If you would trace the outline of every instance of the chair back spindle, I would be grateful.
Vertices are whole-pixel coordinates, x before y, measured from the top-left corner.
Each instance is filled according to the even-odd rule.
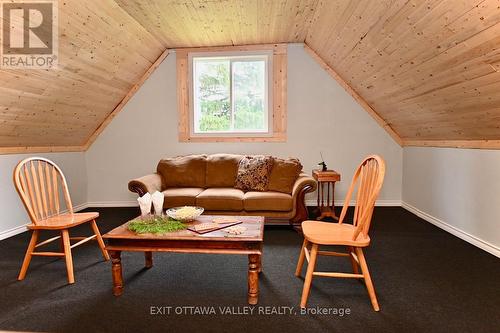
[[[33,224],[37,224],[37,222],[59,214],[62,210],[60,196],[64,196],[65,208],[73,215],[73,208],[66,180],[60,168],[53,162],[47,159],[39,157],[32,157],[23,160],[16,166],[13,177],[16,189],[24,205]]]
[[[375,203],[382,186],[385,174],[385,164],[382,158],[376,154],[365,158],[359,166],[356,171],[345,199],[343,208],[338,222],[343,224],[351,198],[357,186],[356,203],[354,210],[353,225],[357,227],[354,235],[353,240],[357,238],[359,234],[368,235]]]

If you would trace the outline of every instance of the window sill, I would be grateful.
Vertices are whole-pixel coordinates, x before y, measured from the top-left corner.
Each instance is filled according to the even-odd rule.
[[[220,142],[286,142],[286,133],[278,133],[271,136],[259,137],[253,136],[249,137],[249,136],[244,137],[230,136],[187,136],[179,135],[179,142],[203,142],[207,143]]]

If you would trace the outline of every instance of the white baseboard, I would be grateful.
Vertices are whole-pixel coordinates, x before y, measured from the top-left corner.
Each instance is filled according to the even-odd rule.
[[[500,258],[500,248],[490,243],[470,234],[420,210],[417,208],[403,201],[395,200],[377,200],[376,206],[400,206],[428,222],[477,247]],[[138,205],[137,201],[133,200],[129,201],[110,201],[88,202],[74,206],[74,211],[79,211],[91,207],[137,207]],[[2,240],[19,234],[27,230],[26,226],[27,224],[0,232],[0,240]],[[316,206],[317,201],[314,199],[309,199],[305,201],[307,206]],[[340,208],[343,204],[343,200],[336,200],[334,204]],[[349,205],[354,205],[356,201],[351,201]]]
[[[0,240],[3,240],[16,235],[24,232],[27,231],[27,225],[30,223],[27,223],[8,230],[2,231],[0,233]],[[73,208],[75,212],[80,211],[88,207],[88,203],[85,203],[74,206]],[[64,210],[63,213],[67,211],[68,210]]]
[[[75,206],[73,206],[73,210],[76,212],[80,211],[89,207],[88,203],[83,203]]]
[[[481,239],[443,221],[429,214],[424,212],[413,206],[403,201],[401,204],[402,207],[421,218],[430,223],[467,242],[475,246],[500,258],[500,248],[488,242]]]
[[[21,233],[25,232],[27,229],[27,224],[23,224],[23,225],[7,230],[0,232],[0,240],[3,240]]]
[[[138,203],[136,199],[131,201],[106,201],[88,202],[87,205],[89,207],[99,207],[97,208],[104,207],[138,207]]]
[[[88,202],[85,207],[138,207],[138,202],[134,200],[130,201],[104,201]],[[401,200],[377,200],[376,206],[394,206],[401,207]],[[317,200],[313,199],[305,200],[307,206],[316,206]],[[340,207],[344,204],[342,200],[335,200],[335,206]],[[355,205],[355,200],[350,201],[350,205]]]
[[[377,200],[375,206],[395,206],[400,207],[401,205],[401,201],[399,200]],[[307,199],[306,201],[305,199],[306,206],[316,206],[317,204],[317,200],[315,199]],[[334,203],[336,207],[342,207],[345,201],[341,200],[335,200]],[[354,206],[356,202],[355,200],[351,200],[349,204],[350,206]]]

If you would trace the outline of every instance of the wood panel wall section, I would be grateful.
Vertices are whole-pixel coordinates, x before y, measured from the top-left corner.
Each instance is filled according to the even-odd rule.
[[[500,140],[421,140],[423,141],[415,140],[404,140],[404,146],[409,147],[426,147],[449,148],[477,149],[500,149]]]
[[[58,1],[59,15],[59,64],[57,68],[49,70],[9,70],[0,68],[0,153],[4,154],[46,152],[77,151],[84,151],[89,138],[158,58],[166,48],[140,24],[124,11],[113,1],[87,1],[69,0]]]
[[[124,10],[164,45],[170,48],[211,47],[216,46],[248,45],[304,42],[314,11],[319,0],[181,0],[177,1],[155,0],[142,1],[134,0],[115,0],[118,4]]]
[[[283,43],[305,43],[314,53],[310,53],[398,142],[398,136],[404,145],[500,149],[500,5],[498,0],[340,0],[336,1],[314,0],[251,1],[245,0],[210,1],[117,0],[59,1],[59,67],[54,70],[8,70],[0,68],[0,154],[13,153],[85,150],[128,100],[144,76],[167,49]]]
[[[178,138],[180,142],[282,142],[286,141],[287,120],[287,44],[264,44],[262,45],[232,46],[193,48],[184,48],[176,50],[177,64],[177,71],[178,125]],[[189,78],[188,57],[190,52],[201,52],[205,53],[216,52],[229,52],[248,51],[272,51],[273,55],[273,85],[272,89],[273,93],[273,109],[268,111],[272,113],[273,122],[272,120],[273,129],[272,136],[262,136],[252,135],[251,137],[245,136],[191,136],[191,112],[190,99],[189,95],[190,91],[189,86],[191,81]]]
[[[170,50],[167,49],[163,52],[147,71],[144,74],[140,79],[129,91],[116,107],[114,109],[105,119],[87,141],[84,147],[84,150],[87,150],[102,132],[109,124],[114,118],[124,107],[151,75],[161,64],[169,54]]]
[[[368,103],[371,107],[402,139],[403,145],[414,146],[483,148],[500,149],[500,2],[495,0],[470,0],[383,1],[319,1],[305,43],[355,91]]]
[[[340,85],[348,94],[352,96],[355,101],[386,131],[399,145],[404,144],[399,136],[383,118],[379,116],[367,102],[345,81],[315,52],[308,45],[304,45],[304,49],[333,79],[337,81]]]

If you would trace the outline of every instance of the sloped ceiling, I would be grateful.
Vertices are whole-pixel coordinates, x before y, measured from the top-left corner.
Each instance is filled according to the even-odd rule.
[[[318,3],[313,21],[306,38],[306,43],[364,98],[401,138],[404,144],[431,144],[438,139],[437,145],[456,145],[450,141],[462,140],[475,141],[500,139],[500,1],[458,0],[438,1],[326,1]],[[489,145],[477,141],[472,146]],[[499,142],[492,142],[492,146]]]
[[[406,144],[465,146],[464,142],[474,142],[469,146],[500,146],[500,26],[500,2],[495,0],[378,1],[340,0],[173,0],[138,1],[126,0],[59,0],[59,68],[54,70],[0,70],[0,152],[17,152],[19,147],[28,150],[84,150],[109,120],[117,106],[123,105],[147,71],[153,69],[166,54],[164,50],[181,47],[255,44],[290,42],[304,42],[365,101]]]

